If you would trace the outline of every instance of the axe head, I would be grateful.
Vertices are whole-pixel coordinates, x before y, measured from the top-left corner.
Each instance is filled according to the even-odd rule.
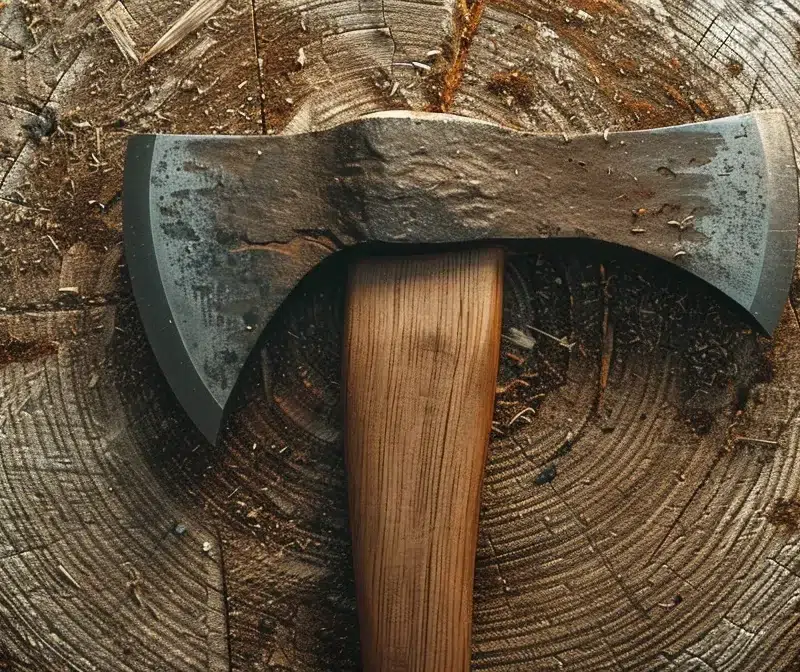
[[[578,237],[603,240],[643,251],[674,263],[701,278],[744,308],[767,333],[775,328],[787,296],[794,265],[798,218],[798,181],[790,134],[782,112],[767,111],[681,126],[642,131],[567,137],[525,133],[465,118],[422,113],[380,114],[317,133],[271,137],[144,135],[129,139],[124,181],[125,247],[133,288],[150,343],[176,396],[208,440],[216,443],[233,388],[248,357],[269,320],[296,284],[318,263],[340,249],[363,243],[421,244]]]

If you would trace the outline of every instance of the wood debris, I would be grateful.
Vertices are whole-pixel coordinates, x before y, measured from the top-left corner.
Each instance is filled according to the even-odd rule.
[[[543,335],[558,343],[561,346],[566,348],[571,352],[572,348],[574,348],[577,343],[570,343],[566,336],[560,337],[556,336],[538,328],[531,325],[527,325],[527,329],[528,328],[535,332]]]
[[[504,334],[503,338],[522,348],[530,350],[535,346],[536,340],[518,328],[512,327],[508,330],[508,334]]]
[[[79,590],[82,589],[80,585],[68,571],[63,565],[59,564],[57,568],[61,574],[67,581],[69,583],[75,588]]]
[[[535,410],[531,407],[526,407],[515,415],[508,423],[508,427],[512,426],[516,421],[522,418],[523,419],[530,423],[532,419],[528,415],[529,413],[535,416]]]
[[[60,249],[56,242],[52,236],[48,234],[47,234],[42,238],[45,238],[49,240],[49,241],[58,253],[60,254]]]
[[[754,437],[744,436],[736,436],[733,440],[735,443],[742,442],[752,443],[769,446],[777,446],[778,442],[775,440],[758,438]]]
[[[179,90],[181,82],[196,68],[207,51],[216,44],[215,40],[208,36],[201,40],[188,51],[180,56],[176,61],[162,83],[154,93],[152,97],[144,104],[143,109],[146,113],[154,113]]]
[[[694,215],[690,215],[680,220],[670,220],[666,223],[669,225],[678,228],[681,232],[690,227],[694,226]]]
[[[128,62],[139,63],[140,57],[130,31],[138,28],[138,23],[130,14],[125,6],[118,0],[108,0],[96,11],[111,34],[119,50]]]
[[[206,21],[219,11],[224,5],[227,0],[198,0],[191,8],[184,13],[146,53],[141,62],[145,63],[177,46],[183,39],[196,30]]]

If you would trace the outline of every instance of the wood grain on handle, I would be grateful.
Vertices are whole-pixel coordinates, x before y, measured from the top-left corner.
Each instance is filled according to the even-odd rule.
[[[345,435],[350,514],[364,669],[445,672],[469,670],[473,584],[480,492],[493,410],[501,328],[503,252],[494,248],[398,258],[369,259],[355,264],[350,273],[344,347]]]

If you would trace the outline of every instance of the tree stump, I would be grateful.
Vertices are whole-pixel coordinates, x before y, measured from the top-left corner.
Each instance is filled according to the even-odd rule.
[[[389,108],[441,111],[487,119],[521,129],[565,133],[654,127],[769,107],[784,108],[796,133],[800,119],[800,8],[785,0],[712,2],[669,0],[343,0],[314,3],[229,0],[156,0],[0,1],[0,547],[0,669],[26,671],[355,670],[359,656],[341,440],[339,393],[344,268],[335,259],[310,275],[278,314],[245,381],[221,449],[210,449],[174,400],[147,346],[127,280],[120,242],[122,158],[127,135],[140,132],[253,134],[309,131]],[[483,496],[475,590],[472,666],[482,670],[796,670],[800,668],[800,326],[796,286],[774,340],[766,339],[706,286],[642,257],[599,245],[557,245],[544,243],[508,258],[497,405]]]

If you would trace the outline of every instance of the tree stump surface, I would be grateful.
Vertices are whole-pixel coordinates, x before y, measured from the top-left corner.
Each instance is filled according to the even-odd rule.
[[[19,671],[354,670],[359,657],[339,411],[344,267],[334,259],[308,276],[272,322],[219,450],[206,445],[171,395],[146,342],[127,280],[121,246],[121,177],[125,140],[137,132],[250,134],[311,131],[383,109],[424,109],[473,116],[528,130],[566,133],[654,127],[770,107],[784,108],[796,133],[800,119],[800,8],[788,1],[612,0],[324,0],[318,3],[202,0],[188,16],[191,0],[0,1],[0,487],[0,669]],[[799,670],[800,664],[800,324],[796,284],[774,339],[765,339],[705,286],[648,259],[600,245],[543,244],[536,251],[510,256],[505,281],[503,343],[490,454],[483,494],[475,589],[473,668],[481,670]]]

